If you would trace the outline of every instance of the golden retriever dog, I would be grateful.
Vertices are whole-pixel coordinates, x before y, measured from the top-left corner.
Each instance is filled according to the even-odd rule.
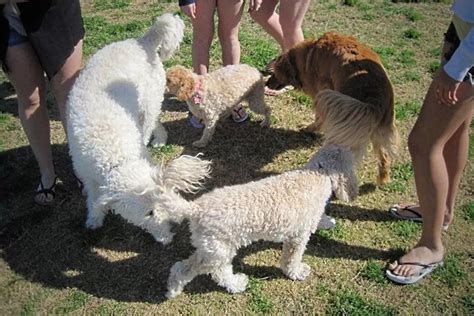
[[[399,141],[398,133],[394,120],[394,95],[391,83],[378,55],[371,49],[357,41],[354,37],[346,36],[333,32],[326,33],[317,40],[307,40],[297,45],[276,59],[274,74],[267,80],[267,86],[272,89],[279,89],[287,85],[291,85],[301,90],[313,98],[315,114],[315,121],[305,129],[309,132],[323,132],[326,143],[333,143],[350,147],[353,151],[357,160],[362,158],[370,141],[379,163],[378,184],[387,184],[390,180],[390,170],[391,162],[395,156]]]

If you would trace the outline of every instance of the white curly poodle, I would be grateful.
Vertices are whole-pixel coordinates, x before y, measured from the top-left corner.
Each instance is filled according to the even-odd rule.
[[[270,126],[270,116],[271,110],[266,104],[264,98],[264,92],[265,86],[263,78],[259,71],[255,68],[245,64],[239,65],[228,65],[205,75],[198,75],[182,66],[175,66],[168,69],[166,75],[166,81],[167,91],[176,96],[178,100],[185,101],[193,115],[202,120],[204,127],[203,135],[200,140],[193,142],[193,145],[197,147],[205,147],[211,139],[214,133],[218,120],[222,117],[230,115],[232,110],[243,101],[247,101],[251,110],[266,117],[261,123],[262,128]]]
[[[69,96],[67,108],[67,128],[68,140],[74,168],[77,175],[83,182],[87,197],[88,214],[86,226],[90,228],[99,228],[103,223],[105,211],[112,209],[131,222],[150,231],[156,239],[166,242],[170,236],[167,231],[162,237],[158,226],[159,219],[148,216],[154,208],[157,189],[164,171],[160,168],[153,165],[146,148],[152,134],[154,138],[151,144],[158,145],[166,143],[167,133],[159,121],[165,86],[165,71],[161,62],[169,57],[178,47],[183,37],[184,23],[180,18],[171,14],[164,14],[156,19],[155,23],[142,37],[114,43],[103,48],[92,56],[74,84]]]
[[[167,297],[171,298],[181,293],[185,285],[199,274],[210,274],[213,280],[233,294],[244,291],[248,282],[248,277],[241,273],[233,274],[232,261],[238,249],[258,240],[283,242],[281,265],[282,271],[292,280],[303,280],[310,274],[310,267],[301,261],[310,236],[318,227],[323,228],[332,224],[330,218],[324,214],[324,210],[333,192],[339,200],[348,201],[354,199],[358,193],[357,180],[353,169],[354,157],[349,149],[336,145],[327,145],[317,152],[305,167],[253,182],[216,189],[191,202],[185,200],[178,194],[171,192],[162,193],[159,198],[161,204],[160,209],[168,214],[173,220],[178,222],[186,218],[189,222],[192,243],[196,250],[188,259],[178,262],[172,267],[168,281]]]

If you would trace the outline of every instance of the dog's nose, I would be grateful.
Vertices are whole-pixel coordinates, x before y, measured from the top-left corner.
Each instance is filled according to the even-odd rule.
[[[271,89],[275,90],[279,90],[286,86],[285,85],[279,82],[275,77],[275,75],[271,75],[273,76],[270,76],[266,83],[266,86]]]

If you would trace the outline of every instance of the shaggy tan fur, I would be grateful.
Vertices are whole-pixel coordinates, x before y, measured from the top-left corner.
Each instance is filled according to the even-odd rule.
[[[390,182],[390,165],[395,156],[399,142],[399,138],[394,118],[394,98],[392,86],[378,55],[368,47],[360,43],[354,38],[331,32],[325,34],[317,40],[307,40],[299,44],[277,59],[274,73],[269,79],[267,84],[271,89],[278,89],[287,85],[292,85],[296,88],[302,90],[314,99],[315,121],[305,129],[310,132],[323,132],[327,143],[335,143],[351,147],[355,154],[357,160],[361,159],[370,141],[372,143],[379,162],[378,184],[384,184]]]
[[[245,64],[227,66],[205,75],[200,76],[181,66],[175,66],[170,68],[167,72],[167,88],[169,93],[176,95],[177,99],[181,101],[186,101],[191,112],[197,117],[202,120],[205,127],[201,139],[192,144],[197,147],[203,147],[207,145],[214,133],[218,120],[222,117],[231,114],[232,109],[243,101],[247,101],[251,110],[259,114],[265,115],[264,119],[261,123],[262,128],[270,126],[270,108],[265,104],[264,97],[264,82],[262,76],[258,70]]]
[[[333,192],[339,200],[348,201],[354,199],[358,193],[357,179],[353,169],[353,155],[349,149],[338,145],[326,145],[319,150],[305,167],[245,184],[219,188],[205,194],[191,202],[185,200],[173,190],[167,190],[159,197],[162,210],[173,220],[178,222],[186,218],[189,222],[192,243],[196,250],[188,259],[178,262],[172,267],[168,282],[168,297],[173,297],[179,294],[187,283],[199,274],[210,274],[215,281],[232,293],[244,291],[249,280],[245,274],[233,274],[232,261],[238,249],[259,240],[283,242],[281,265],[282,271],[292,280],[303,280],[310,274],[310,267],[301,261],[310,235],[318,228],[326,228],[329,223],[328,216],[323,213]]]

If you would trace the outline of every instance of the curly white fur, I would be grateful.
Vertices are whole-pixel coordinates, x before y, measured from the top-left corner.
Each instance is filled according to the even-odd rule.
[[[336,145],[329,145],[323,147],[304,168],[269,177],[255,182],[220,188],[203,195],[192,202],[187,201],[174,192],[163,193],[159,198],[162,210],[168,213],[171,218],[178,222],[185,218],[189,219],[192,243],[196,250],[188,259],[178,262],[172,267],[168,281],[167,297],[171,298],[181,293],[185,285],[198,275],[209,274],[220,285],[232,293],[245,291],[248,281],[246,274],[233,274],[232,261],[239,247],[250,245],[253,241],[262,240],[283,242],[283,251],[281,261],[281,269],[292,280],[303,280],[310,274],[310,267],[301,260],[311,233],[321,226],[326,226],[330,220],[323,212],[333,192],[337,198],[346,201],[354,199],[358,193],[357,180],[353,169],[354,157],[349,149]]]
[[[256,68],[244,64],[227,66],[205,75],[200,76],[181,66],[174,66],[167,70],[167,88],[170,93],[176,95],[179,100],[186,102],[191,112],[203,121],[204,129],[201,139],[192,144],[197,147],[205,147],[209,142],[213,135],[218,121],[221,117],[228,116],[234,108],[243,101],[247,101],[251,110],[266,117],[261,123],[262,128],[270,126],[270,116],[271,110],[266,104],[264,98],[264,81],[262,76]]]
[[[69,96],[67,108],[67,122],[68,140],[74,168],[78,176],[83,182],[87,197],[88,216],[86,225],[90,228],[96,228],[102,225],[105,212],[110,208],[131,222],[150,231],[156,239],[165,242],[170,239],[167,226],[164,233],[160,232],[158,219],[148,215],[154,208],[154,203],[161,179],[156,174],[166,174],[167,170],[154,166],[148,154],[146,147],[153,133],[153,145],[165,144],[167,135],[166,131],[158,120],[165,89],[165,72],[161,60],[168,57],[177,48],[183,37],[184,24],[179,17],[167,13],[156,19],[154,24],[142,38],[130,39],[108,45],[92,56],[76,81]],[[183,181],[184,173],[178,181]]]

